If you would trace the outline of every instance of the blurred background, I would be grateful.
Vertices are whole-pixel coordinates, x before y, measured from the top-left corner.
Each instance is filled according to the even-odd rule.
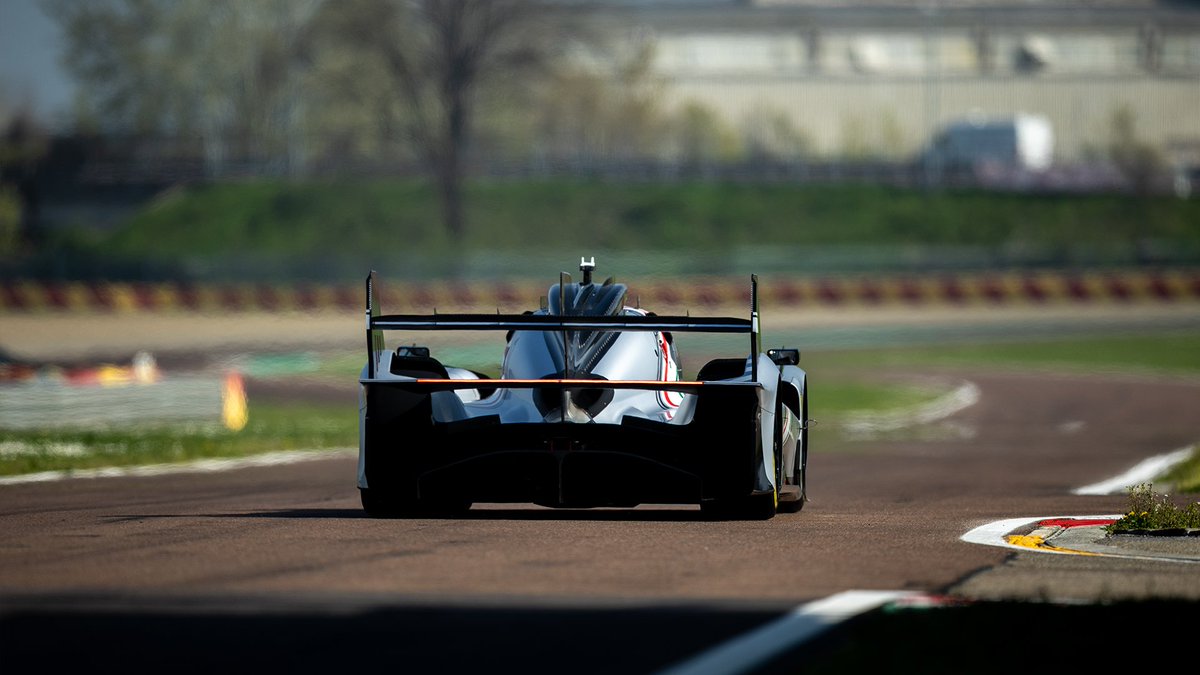
[[[771,274],[796,276],[978,270],[1191,268],[1200,255],[1200,3],[1145,0],[908,0],[837,2],[810,0],[4,0],[0,5],[0,272],[9,306],[24,302],[17,281],[241,282],[355,284],[372,268],[392,280],[542,278],[572,268],[579,255],[597,255],[604,271],[624,277]]]
[[[324,541],[337,520],[352,517],[364,353],[364,278],[375,269],[383,312],[530,311],[559,277],[594,255],[598,274],[630,285],[630,302],[658,312],[748,316],[751,273],[761,277],[763,347],[799,347],[814,459],[814,494],[830,494],[820,456],[843,451],[886,457],[903,489],[884,515],[909,524],[922,484],[911,477],[983,437],[982,449],[1020,443],[1013,471],[1040,448],[1048,471],[1087,446],[1111,466],[1113,454],[1172,460],[1154,480],[1191,501],[1200,491],[1200,421],[1149,414],[1158,394],[1200,412],[1200,73],[1200,0],[0,0],[0,486],[65,478],[223,469],[339,454],[341,494],[306,472],[302,487],[250,473],[220,485],[201,479],[171,500],[69,482],[39,507],[16,491],[10,502],[60,531],[3,547],[22,595],[55,588],[49,611],[68,610],[76,560],[102,576],[128,558],[81,556],[77,538],[133,533],[137,560],[179,571],[137,578],[120,568],[111,607],[142,597],[118,624],[173,587],[177,598],[219,586],[266,597],[327,567],[272,548],[267,573],[214,570],[188,559],[178,534],[147,544],[153,521],[178,531],[199,508],[214,526],[254,533],[286,526],[294,543]],[[443,363],[498,376],[506,345],[498,333],[388,334],[388,346],[422,344]],[[677,343],[685,380],[712,357],[746,355],[746,336],[685,336]],[[408,573],[406,550],[350,561],[381,579]],[[963,471],[960,485],[938,484],[929,503],[938,509],[994,478]],[[853,495],[822,518],[881,502]],[[1171,594],[1177,586],[1152,577],[1127,583]],[[998,391],[978,415],[955,414]],[[536,572],[566,562],[520,562]]]
[[[0,476],[209,457],[353,446],[363,348],[363,279],[376,269],[383,312],[526,311],[584,256],[630,287],[630,302],[658,312],[746,315],[750,273],[761,275],[764,345],[800,347],[815,389],[816,448],[834,448],[873,415],[912,421],[974,402],[962,375],[984,369],[1195,378],[1200,364],[1200,2],[1132,0],[0,0]],[[497,374],[504,346],[494,335],[474,335],[431,345],[444,362]],[[680,346],[686,377],[712,356],[745,353],[744,342]],[[951,426],[918,433],[963,440],[970,431]],[[429,335],[388,337],[396,345]]]

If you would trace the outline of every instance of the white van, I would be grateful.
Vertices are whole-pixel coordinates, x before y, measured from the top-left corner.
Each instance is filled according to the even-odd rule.
[[[929,147],[921,154],[920,164],[927,168],[955,173],[972,172],[989,169],[1018,169],[1040,171],[1051,167],[1053,152],[1053,132],[1049,120],[1039,115],[1019,114],[1012,117],[997,119],[970,119],[951,123],[936,135]]]

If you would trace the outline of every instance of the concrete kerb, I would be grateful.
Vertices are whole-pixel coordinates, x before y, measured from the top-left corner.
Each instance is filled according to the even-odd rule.
[[[1186,530],[1179,533],[1168,531],[1131,534],[1108,534],[1103,525],[1089,525],[1085,526],[1067,527],[1058,526],[1045,538],[1046,544],[1064,552],[1077,551],[1094,555],[1190,563],[1200,563],[1200,530],[1190,536]]]
[[[1200,535],[1191,535],[1190,531],[1183,531],[1181,535],[1167,536],[1167,531],[1145,534],[1109,534],[1104,527],[1121,516],[1117,515],[1093,515],[1089,516],[1035,517],[1006,519],[979,526],[962,535],[961,540],[971,543],[1004,547],[1016,550],[1054,554],[1077,555],[1187,563],[1200,563]]]

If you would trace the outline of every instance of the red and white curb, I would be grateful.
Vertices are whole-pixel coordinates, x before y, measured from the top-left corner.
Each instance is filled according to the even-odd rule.
[[[993,522],[975,528],[960,536],[961,540],[970,543],[1003,547],[1027,551],[1031,550],[1049,553],[1081,555],[1103,555],[1094,553],[1056,547],[1046,542],[1063,529],[1075,526],[1093,526],[1110,524],[1121,517],[1120,515],[1093,515],[1091,516],[1052,516],[1013,518]],[[1038,526],[1028,534],[1017,535],[1011,534],[1034,523]]]
[[[1119,547],[1106,547],[1102,550],[1097,550],[1089,543],[1097,540],[1089,536],[1073,537],[1066,531],[1079,527],[1101,527],[1116,521],[1120,515],[1098,515],[1094,516],[1077,516],[1004,519],[975,528],[960,537],[965,542],[1030,551],[1055,554],[1080,555],[1128,560],[1165,561],[1188,564],[1200,564],[1200,557],[1193,555],[1184,555],[1149,553],[1127,553]],[[1058,545],[1054,541],[1061,537],[1064,542],[1076,541],[1075,547]],[[1036,524],[1035,528],[1026,534],[1012,534],[1017,531],[1026,529],[1031,524]]]
[[[1200,272],[1191,269],[1155,270],[1005,272],[809,277],[782,277],[764,286],[761,299],[768,306],[830,307],[941,304],[950,306],[1067,303],[1072,304],[1156,302],[1169,304],[1200,301]],[[347,310],[361,307],[362,291],[358,284],[305,284],[150,282],[65,282],[30,280],[0,281],[0,313],[92,310],[118,312],[173,311],[280,311]],[[475,308],[479,311],[526,305],[545,292],[545,285],[536,281],[503,280],[379,284],[380,303],[388,307],[429,308]],[[722,277],[653,280],[630,288],[630,294],[656,306],[717,306],[750,302],[746,279]]]

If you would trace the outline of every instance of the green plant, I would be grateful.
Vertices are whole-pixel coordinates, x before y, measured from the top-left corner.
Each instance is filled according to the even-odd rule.
[[[1128,488],[1129,508],[1127,514],[1105,528],[1110,534],[1134,530],[1150,530],[1170,528],[1200,528],[1200,502],[1193,502],[1184,507],[1179,507],[1171,502],[1168,495],[1155,492],[1152,483],[1141,483]]]

